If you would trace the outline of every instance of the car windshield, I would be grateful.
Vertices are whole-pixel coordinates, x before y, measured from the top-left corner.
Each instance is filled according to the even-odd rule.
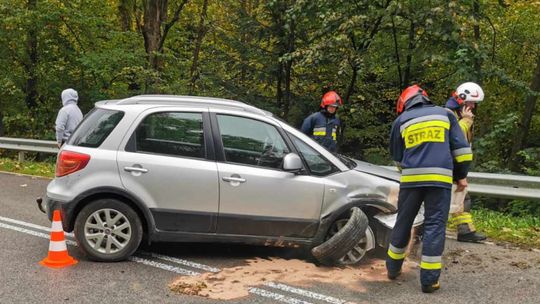
[[[353,160],[352,159],[340,154],[334,153],[335,156],[341,161],[350,169],[354,169],[357,165],[355,161]]]

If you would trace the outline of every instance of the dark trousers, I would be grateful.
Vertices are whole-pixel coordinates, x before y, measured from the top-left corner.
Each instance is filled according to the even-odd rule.
[[[442,265],[442,254],[444,250],[446,226],[450,204],[451,190],[449,189],[437,187],[419,187],[415,188],[402,188],[399,192],[397,221],[392,232],[390,244],[386,261],[386,266],[389,272],[398,273],[401,269],[410,237],[413,222],[423,202],[425,210],[424,217],[424,228],[421,266],[421,284],[426,285],[430,285],[438,282]]]

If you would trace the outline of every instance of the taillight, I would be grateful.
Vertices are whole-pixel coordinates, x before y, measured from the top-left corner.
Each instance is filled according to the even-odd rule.
[[[90,155],[69,151],[63,150],[65,151],[61,151],[57,161],[56,168],[56,177],[61,177],[73,173],[82,169],[87,165],[90,159]]]

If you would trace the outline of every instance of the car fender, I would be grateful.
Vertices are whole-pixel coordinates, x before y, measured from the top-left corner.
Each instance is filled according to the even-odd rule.
[[[66,215],[67,223],[64,223],[64,227],[66,231],[72,231],[75,219],[79,211],[89,202],[99,198],[110,197],[119,199],[132,207],[142,218],[143,224],[147,229],[145,229],[148,234],[150,240],[155,232],[155,221],[150,211],[143,202],[130,192],[124,189],[113,187],[97,187],[88,190],[80,194],[71,201],[63,204],[62,209]]]
[[[392,213],[396,211],[396,208],[391,204],[385,201],[374,199],[360,199],[356,200],[353,200],[346,203],[321,218],[319,228],[313,239],[312,245],[316,246],[324,242],[325,237],[332,223],[337,220],[340,216],[350,209],[354,207],[358,207],[363,210],[371,207],[376,209],[384,213]]]

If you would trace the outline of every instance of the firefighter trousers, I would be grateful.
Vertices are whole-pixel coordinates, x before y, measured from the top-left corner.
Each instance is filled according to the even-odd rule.
[[[457,231],[459,235],[467,234],[476,231],[471,213],[470,213],[472,202],[469,193],[467,193],[464,200],[463,205],[463,212],[459,212],[451,214],[450,221],[454,224],[457,226]]]
[[[436,187],[418,187],[416,188],[401,188],[398,201],[398,211],[397,220],[391,235],[391,239],[387,254],[386,262],[386,266],[389,273],[396,273],[400,272],[406,253],[406,248],[411,236],[411,231],[414,220],[423,202],[425,211],[424,216],[424,229],[422,251],[422,256],[420,266],[421,270],[420,277],[422,285],[431,285],[437,283],[440,275],[442,264],[442,254],[444,250],[446,225],[450,206],[451,193],[451,189]]]

